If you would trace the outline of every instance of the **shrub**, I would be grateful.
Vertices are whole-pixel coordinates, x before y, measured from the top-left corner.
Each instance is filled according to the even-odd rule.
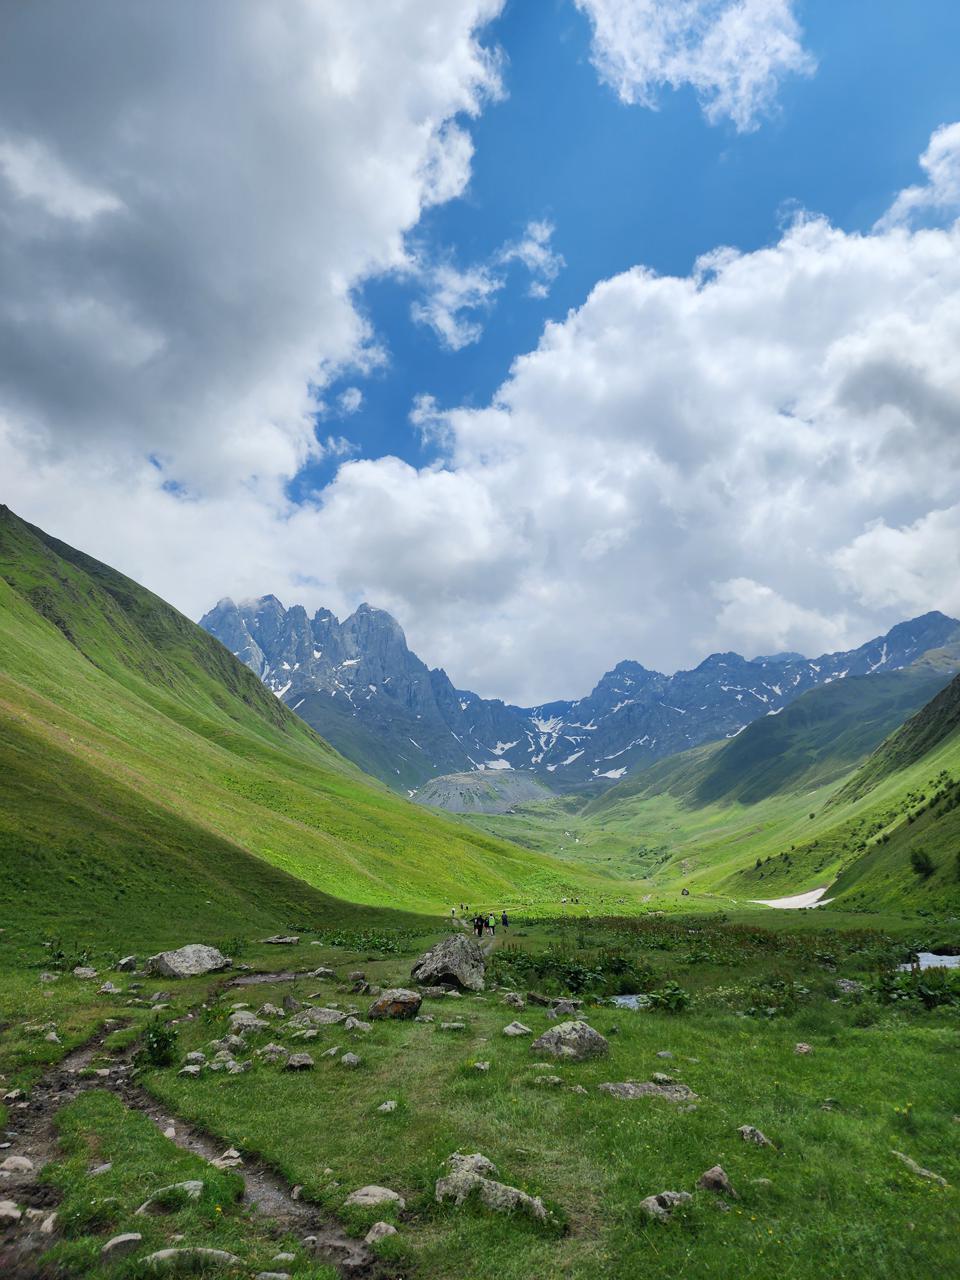
[[[917,876],[923,879],[929,878],[935,872],[935,864],[927,851],[921,848],[914,848],[910,854],[910,864],[912,869]]]
[[[154,1021],[148,1026],[144,1036],[143,1045],[135,1057],[135,1064],[139,1066],[164,1067],[172,1065],[176,1059],[178,1039],[177,1032],[170,1024]]]
[[[689,1007],[692,999],[690,993],[671,980],[660,988],[650,992],[648,996],[651,1007],[663,1010],[672,1013],[679,1013]]]

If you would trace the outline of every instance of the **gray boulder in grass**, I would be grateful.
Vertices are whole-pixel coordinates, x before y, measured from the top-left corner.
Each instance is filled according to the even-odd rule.
[[[516,1211],[526,1213],[540,1221],[550,1221],[550,1215],[541,1199],[530,1195],[517,1188],[500,1182],[491,1176],[497,1173],[496,1166],[479,1152],[468,1155],[454,1153],[445,1161],[450,1173],[436,1181],[435,1188],[435,1201],[440,1204],[449,1199],[458,1207],[474,1194],[486,1208],[494,1212],[509,1213]]]
[[[464,934],[450,935],[436,944],[416,961],[411,972],[412,980],[423,986],[435,986],[443,984],[452,984],[462,990],[473,991],[483,991],[485,984],[485,957],[480,943]]]
[[[144,973],[171,978],[185,978],[223,970],[230,966],[231,960],[215,948],[202,944],[188,944],[176,950],[162,952],[148,958],[144,966]]]
[[[531,1044],[531,1051],[541,1053],[549,1054],[556,1058],[574,1061],[581,1061],[605,1055],[609,1050],[608,1040],[582,1020],[564,1022],[550,1028]]]
[[[372,1019],[381,1019],[385,1018],[398,1019],[414,1018],[418,1013],[422,1002],[421,993],[407,989],[398,988],[383,990],[368,1010],[367,1016]]]

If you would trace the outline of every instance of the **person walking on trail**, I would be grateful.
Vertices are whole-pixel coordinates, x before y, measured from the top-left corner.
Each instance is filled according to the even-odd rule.
[[[505,910],[501,914],[501,924],[504,930],[507,930],[509,926],[509,921],[508,916]]]
[[[488,923],[491,935],[495,936],[496,920],[495,915],[491,912],[488,918]]]
[[[478,938],[482,938],[483,930],[483,920],[479,914],[474,917],[473,923]]]

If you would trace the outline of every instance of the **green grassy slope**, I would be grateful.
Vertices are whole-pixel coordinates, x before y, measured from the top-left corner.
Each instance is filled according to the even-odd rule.
[[[0,904],[19,928],[52,927],[60,919],[94,934],[105,927],[182,933],[180,922],[218,912],[224,928],[239,915],[273,919],[334,910],[331,899],[428,912],[465,898],[508,904],[558,897],[564,890],[564,870],[552,861],[474,832],[397,797],[346,762],[270,694],[223,646],[137,584],[32,528],[3,508],[0,519]]]

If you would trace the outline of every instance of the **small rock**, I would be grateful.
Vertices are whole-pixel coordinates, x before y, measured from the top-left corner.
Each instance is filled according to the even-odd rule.
[[[383,1239],[397,1234],[396,1228],[392,1225],[383,1221],[379,1221],[372,1226],[364,1238],[365,1243],[372,1246],[376,1244]]]
[[[164,1249],[146,1256],[142,1261],[144,1266],[175,1273],[190,1274],[207,1266],[242,1266],[241,1260],[233,1254],[222,1250],[198,1247]]]
[[[640,1210],[653,1219],[664,1221],[668,1220],[677,1207],[692,1200],[692,1196],[686,1192],[665,1191],[648,1197],[641,1201],[639,1206]]]
[[[233,1012],[229,1018],[231,1029],[235,1032],[240,1029],[247,1031],[256,1031],[268,1029],[270,1024],[248,1010],[240,1009]]]
[[[856,980],[841,978],[836,979],[836,988],[842,994],[851,995],[860,994],[864,991],[864,987],[863,983]]]
[[[522,996],[516,992],[506,992],[503,997],[503,1003],[517,1010],[522,1010],[526,1007],[526,1003]]]
[[[283,1070],[290,1071],[299,1071],[312,1069],[314,1066],[314,1060],[307,1052],[298,1052],[290,1055],[284,1066]]]
[[[119,960],[115,966],[115,969],[120,972],[131,972],[136,970],[136,955],[129,955]]]
[[[176,1137],[176,1130],[174,1126],[170,1124],[163,1132],[164,1137],[170,1140],[174,1140]]]
[[[275,1042],[271,1042],[255,1051],[255,1056],[265,1061],[270,1062],[284,1061],[288,1056],[288,1052],[285,1047]]]
[[[105,1261],[111,1262],[130,1253],[135,1252],[144,1237],[139,1233],[130,1232],[114,1236],[103,1245],[100,1251],[101,1258]]]
[[[356,970],[347,974],[347,980],[350,982],[366,981],[366,976],[364,971]]]
[[[662,1051],[658,1051],[655,1056],[662,1059],[673,1059],[674,1055],[671,1051],[664,1050]]]
[[[554,1075],[539,1075],[534,1078],[533,1083],[538,1086],[545,1087],[555,1087],[561,1085],[562,1081],[561,1077]]]
[[[339,1010],[329,1007],[315,1007],[307,1008],[293,1016],[287,1025],[293,1029],[308,1029],[326,1025],[332,1025],[342,1023],[347,1015]]]
[[[323,1052],[322,1057],[335,1057],[339,1055],[340,1051],[340,1046],[334,1046]]]
[[[60,1044],[61,1042],[58,1034],[54,1031],[49,1031],[44,1037],[45,1041],[49,1043]]]
[[[185,1060],[185,1064],[198,1064],[203,1065],[206,1061],[206,1055],[201,1051],[192,1051],[187,1053]]]
[[[97,971],[93,968],[89,966],[81,966],[75,966],[72,971],[73,975],[79,979],[88,980],[93,979],[97,977]]]
[[[675,1103],[693,1101],[697,1099],[697,1095],[686,1086],[679,1082],[667,1085],[660,1085],[652,1082],[646,1083],[625,1082],[621,1083],[603,1083],[598,1086],[598,1090],[618,1099],[631,1101],[646,1097],[656,1097]]]
[[[461,1031],[466,1030],[466,1023],[459,1021],[452,1021],[450,1022],[441,1022],[440,1027],[441,1030],[450,1031]]]
[[[177,1183],[161,1188],[145,1201],[136,1211],[135,1216],[140,1216],[155,1212],[162,1211],[167,1201],[198,1201],[202,1193],[204,1185],[202,1181],[193,1179]]]
[[[198,1078],[202,1070],[201,1066],[197,1064],[188,1064],[181,1068],[178,1073],[179,1076],[190,1078]]]
[[[559,999],[552,1005],[552,1012],[554,1016],[561,1017],[570,1017],[576,1014],[582,1002],[565,999]]]
[[[398,1105],[396,1100],[387,1100],[376,1108],[377,1112],[386,1114],[395,1111]]]
[[[799,1042],[795,1045],[794,1052],[799,1055],[805,1055],[809,1054],[813,1051],[811,1045],[801,1042]]]
[[[285,1010],[271,1003],[265,1003],[257,1012],[258,1016],[263,1018],[276,1017],[282,1018],[286,1016]]]
[[[473,1069],[481,1072],[485,1072],[489,1071],[491,1065],[489,1061],[478,1061],[473,1063]]]
[[[383,990],[368,1010],[368,1017],[372,1019],[403,1019],[415,1017],[419,1012],[422,1000],[419,992],[401,988]]]
[[[98,993],[112,995],[121,994],[121,988],[120,988],[110,981],[105,981],[98,989]]]
[[[57,1212],[51,1212],[45,1216],[39,1228],[40,1233],[44,1235],[52,1235],[55,1230],[57,1219]]]
[[[951,1185],[941,1175],[924,1168],[911,1158],[903,1153],[894,1150],[890,1153],[898,1159],[913,1173],[920,1178],[931,1181],[943,1187]]]
[[[510,1037],[517,1037],[531,1035],[533,1030],[518,1021],[514,1021],[503,1029],[503,1035]]]
[[[732,1198],[738,1198],[736,1193],[732,1186],[726,1173],[720,1165],[716,1165],[703,1173],[696,1184],[698,1189],[712,1191],[728,1195]]]
[[[737,1131],[743,1141],[754,1144],[761,1147],[773,1147],[773,1143],[757,1128],[751,1125],[744,1125],[739,1127]]]
[[[415,1022],[423,1024],[432,1024],[435,1020],[433,1015],[417,1015],[414,1020]]]
[[[334,970],[324,967],[318,967],[305,976],[315,979],[335,979],[337,975]]]
[[[372,1030],[372,1024],[361,1020],[353,1016],[348,1016],[343,1024],[344,1031],[354,1031],[360,1034],[365,1034]]]
[[[588,1095],[588,1090],[580,1084],[575,1084],[571,1086],[571,1091],[579,1095]]]
[[[291,1280],[291,1275],[287,1272],[263,1271],[255,1274],[254,1280]]]
[[[24,1090],[20,1088],[16,1088],[7,1092],[3,1096],[3,1101],[9,1103],[16,1102],[22,1099],[26,1096]]]
[[[13,1155],[7,1158],[0,1163],[0,1171],[8,1173],[24,1173],[31,1172],[34,1168],[34,1163],[29,1157]]]
[[[286,994],[283,998],[282,1003],[283,1010],[290,1013],[300,1012],[303,1008],[302,1002],[290,994]]]
[[[361,1059],[355,1054],[349,1052],[344,1054],[340,1059],[340,1065],[347,1068],[355,1068],[360,1065]]]
[[[262,944],[277,945],[294,945],[299,944],[300,940],[299,936],[276,935],[262,940]]]
[[[531,1051],[544,1052],[565,1060],[582,1061],[606,1054],[609,1050],[608,1041],[584,1021],[568,1021],[559,1024],[542,1034],[531,1046]]]
[[[402,1210],[405,1206],[405,1201],[399,1194],[389,1189],[375,1185],[368,1185],[358,1189],[349,1195],[345,1201],[345,1206],[350,1207],[371,1208],[386,1204],[393,1204]]]
[[[271,1260],[274,1263],[285,1263],[294,1262],[296,1259],[296,1255],[291,1252],[281,1252],[273,1256]]]
[[[109,1172],[112,1168],[112,1162],[105,1162],[89,1170],[90,1176],[98,1176]]]
[[[671,1084],[675,1083],[675,1077],[659,1072],[652,1073],[651,1079],[653,1083],[663,1085]]]
[[[468,1155],[455,1153],[445,1162],[450,1169],[449,1174],[437,1180],[435,1187],[435,1198],[438,1204],[451,1198],[458,1207],[475,1193],[486,1207],[495,1212],[523,1211],[542,1221],[548,1220],[549,1215],[540,1197],[533,1197],[519,1189],[499,1182],[489,1176],[498,1172],[492,1162],[479,1153]]]
[[[0,1227],[15,1225],[20,1222],[22,1215],[20,1210],[14,1201],[6,1199],[0,1199]]]
[[[163,952],[148,958],[144,965],[144,972],[165,977],[178,978],[197,976],[226,969],[230,966],[230,960],[215,948],[201,944],[189,944],[176,950]]]
[[[47,972],[42,972],[39,979],[41,983],[50,983],[58,981],[60,975]]]

